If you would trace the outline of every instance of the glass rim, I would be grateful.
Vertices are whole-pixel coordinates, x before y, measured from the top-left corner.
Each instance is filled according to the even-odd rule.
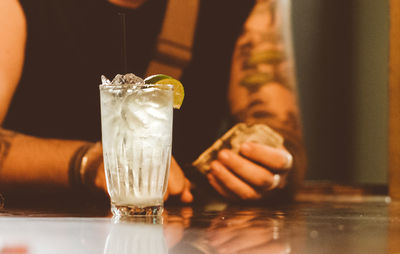
[[[165,90],[167,89],[169,90],[173,90],[174,85],[170,84],[139,84],[141,85],[133,84],[124,84],[118,85],[104,84],[100,84],[99,87],[100,90],[107,90],[111,89],[113,90],[132,89],[140,89],[153,88],[157,88]]]

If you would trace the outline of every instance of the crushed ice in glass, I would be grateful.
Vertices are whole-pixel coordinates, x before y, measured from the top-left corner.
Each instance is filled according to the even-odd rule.
[[[112,81],[111,81],[108,79],[103,75],[101,76],[102,84],[105,85],[115,85],[117,86],[129,84],[130,85],[144,85],[144,80],[141,78],[131,73],[129,73],[124,75],[118,74],[116,75]]]
[[[103,85],[111,85],[111,81],[108,79],[103,75],[101,75],[101,80]]]

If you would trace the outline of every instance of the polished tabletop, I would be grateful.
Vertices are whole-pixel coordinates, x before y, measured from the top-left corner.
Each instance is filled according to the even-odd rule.
[[[191,207],[167,206],[162,217],[139,218],[122,220],[114,218],[106,211],[91,212],[90,214],[16,209],[0,208],[0,254],[47,253],[195,253],[345,253],[400,253],[400,205],[385,196],[351,197],[347,196],[341,197],[333,196],[305,198],[303,196],[293,203],[269,207],[232,206],[220,203],[215,203],[199,207]]]

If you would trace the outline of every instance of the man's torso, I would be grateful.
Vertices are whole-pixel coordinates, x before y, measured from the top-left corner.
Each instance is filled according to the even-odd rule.
[[[35,136],[96,141],[101,138],[99,91],[100,75],[104,74],[110,78],[122,72],[121,43],[121,12],[126,14],[128,72],[143,76],[151,59],[157,36],[160,30],[167,2],[163,0],[149,0],[137,10],[130,10],[114,7],[106,1],[94,0],[39,0],[35,1],[20,0],[26,13],[28,25],[28,35],[25,64],[22,78],[5,121],[4,127]],[[202,0],[193,48],[193,58],[181,79],[185,87],[185,99],[181,110],[175,111],[174,122],[174,154],[180,162],[190,162],[215,139],[222,120],[228,113],[226,97],[229,80],[230,62],[236,38],[241,31],[241,27],[254,2],[246,0],[235,1],[225,0]]]

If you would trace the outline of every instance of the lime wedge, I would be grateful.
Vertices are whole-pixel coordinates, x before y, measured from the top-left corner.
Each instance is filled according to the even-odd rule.
[[[179,110],[183,102],[184,96],[184,90],[183,86],[181,82],[169,76],[162,74],[156,74],[148,77],[144,80],[146,84],[168,84],[173,85],[174,89],[173,107]]]

